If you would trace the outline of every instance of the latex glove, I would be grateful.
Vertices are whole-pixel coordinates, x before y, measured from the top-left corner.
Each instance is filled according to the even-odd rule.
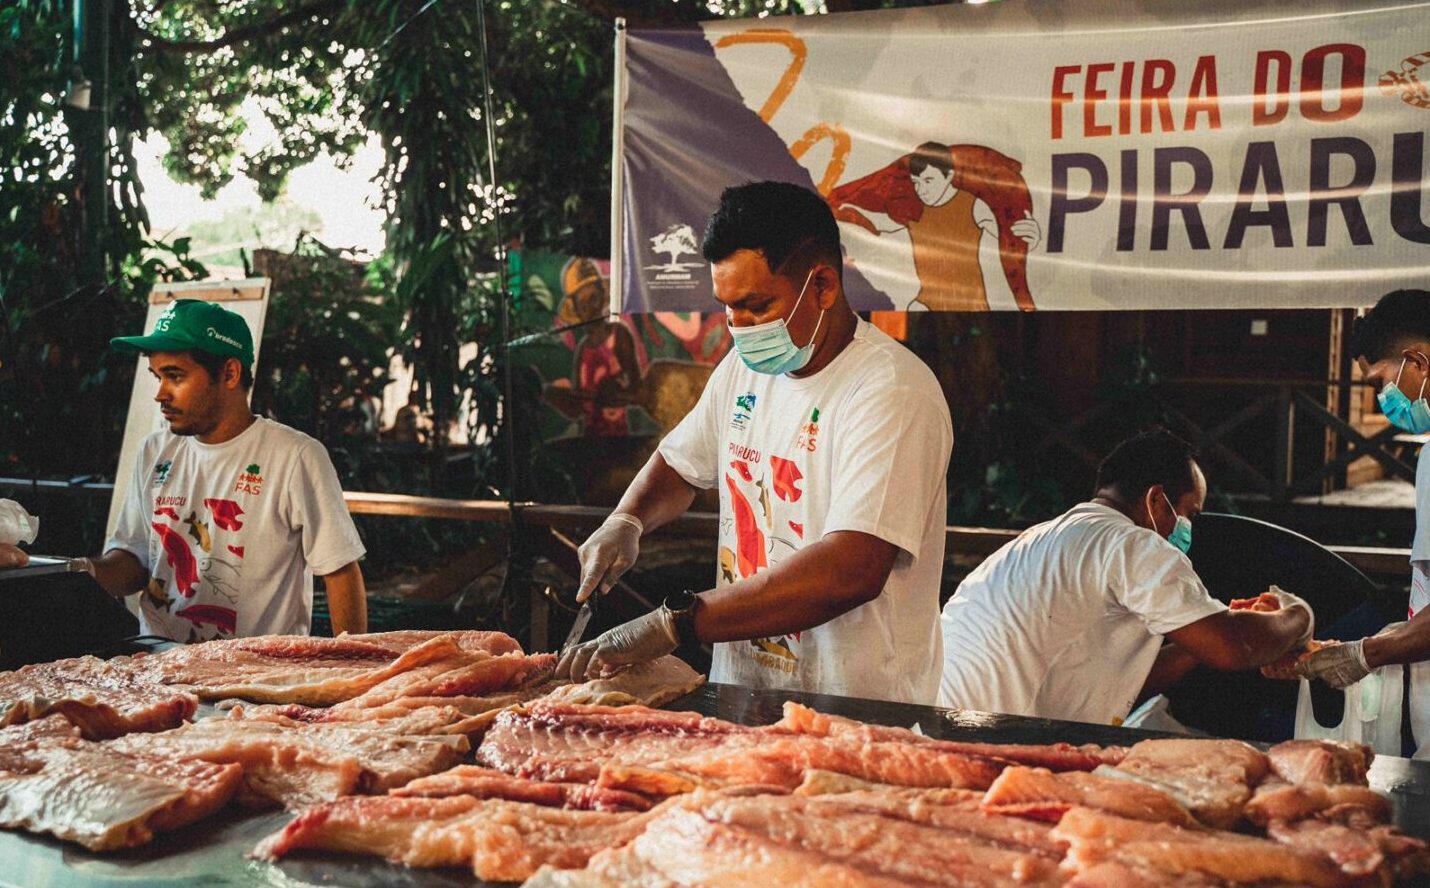
[[[1314,612],[1307,602],[1298,596],[1272,585],[1264,595],[1274,596],[1283,610],[1293,607],[1299,607],[1304,608],[1309,618],[1307,627],[1292,649],[1298,650],[1311,640],[1314,634]]]
[[[0,569],[25,566],[29,560],[28,554],[16,546],[0,543]]]
[[[12,545],[33,543],[38,533],[39,518],[28,513],[18,502],[8,499],[0,499],[0,544]]]
[[[577,602],[585,602],[594,590],[603,595],[609,591],[620,577],[636,562],[639,552],[639,541],[644,528],[639,519],[624,513],[614,513],[579,547],[578,554],[581,572],[580,584],[576,596]]]
[[[1346,643],[1327,645],[1298,664],[1297,672],[1304,678],[1321,680],[1338,689],[1343,689],[1367,676],[1371,671],[1364,656],[1363,639]]]
[[[579,682],[599,677],[616,667],[649,661],[673,652],[679,643],[673,615],[664,606],[643,616],[613,628],[595,639],[575,646],[563,652],[556,668],[555,677]]]

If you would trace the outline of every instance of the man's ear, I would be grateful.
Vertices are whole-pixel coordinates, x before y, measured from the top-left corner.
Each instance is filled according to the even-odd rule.
[[[833,308],[837,299],[839,284],[838,271],[830,265],[822,263],[816,266],[810,285],[815,289],[818,303],[821,309],[828,310]]]
[[[242,373],[242,364],[237,358],[230,358],[225,361],[223,372],[223,383],[226,387],[233,388],[237,388],[241,386]]]

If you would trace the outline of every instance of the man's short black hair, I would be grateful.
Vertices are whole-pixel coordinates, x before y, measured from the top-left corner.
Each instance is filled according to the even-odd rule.
[[[230,357],[216,354],[199,349],[189,349],[179,353],[187,354],[208,373],[211,379],[217,381],[221,379],[223,369]],[[254,380],[250,366],[242,366],[240,381],[242,388],[246,391],[251,390]]]
[[[842,274],[842,255],[838,225],[827,202],[816,193],[804,187],[784,182],[764,181],[727,188],[721,196],[719,205],[706,224],[701,252],[708,262],[720,262],[743,248],[760,252],[770,269],[792,278],[800,276],[817,261],[829,264]],[[781,268],[797,254],[800,267]]]
[[[953,166],[949,146],[938,142],[925,142],[916,148],[910,157],[909,164],[910,173],[914,176],[919,176],[929,167],[937,168],[944,177],[951,174]]]
[[[1364,357],[1368,362],[1373,363],[1392,357],[1409,342],[1430,342],[1430,291],[1415,289],[1402,289],[1387,294],[1355,325],[1353,339],[1353,357]]]
[[[1103,460],[1098,469],[1095,492],[1112,489],[1120,499],[1135,499],[1153,485],[1162,485],[1173,503],[1195,486],[1193,467],[1196,455],[1190,443],[1160,427],[1141,432],[1123,441]]]

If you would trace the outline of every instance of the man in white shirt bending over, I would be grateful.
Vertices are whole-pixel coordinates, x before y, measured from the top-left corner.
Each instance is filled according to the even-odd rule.
[[[1211,597],[1185,554],[1191,543],[1191,520],[1202,511],[1207,484],[1188,444],[1165,430],[1151,430],[1123,442],[1101,463],[1094,497],[1055,519],[1031,528],[986,560],[965,579],[943,610],[944,664],[938,704],[945,706],[1104,724],[1124,719],[1145,686],[1161,685],[1198,663],[1220,670],[1251,669],[1271,662],[1311,637],[1312,612],[1298,597],[1277,591],[1282,607],[1273,612],[1233,611]]]
[[[581,546],[581,598],[606,592],[638,558],[640,536],[684,513],[698,489],[720,489],[720,524],[714,588],[668,596],[660,608],[565,652],[557,673],[580,678],[669,653],[681,643],[713,643],[712,680],[750,686],[932,704],[939,676],[938,593],[945,537],[945,478],[954,435],[938,379],[913,353],[854,314],[843,290],[843,260],[837,224],[823,197],[786,182],[759,182],[726,189],[706,229],[701,252],[711,264],[715,296],[726,311],[735,348],[716,368],[695,408],[666,436],[608,521]]]

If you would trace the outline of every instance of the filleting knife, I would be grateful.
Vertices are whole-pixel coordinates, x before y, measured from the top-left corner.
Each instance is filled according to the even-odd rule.
[[[585,631],[594,613],[595,606],[601,594],[599,589],[593,589],[589,597],[581,606],[575,618],[561,650],[564,652],[580,642]]]

